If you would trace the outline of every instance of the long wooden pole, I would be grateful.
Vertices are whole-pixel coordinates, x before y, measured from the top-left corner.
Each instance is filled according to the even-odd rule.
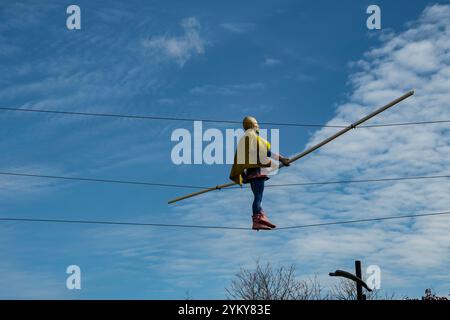
[[[218,190],[232,186],[238,184],[234,182],[229,182],[231,183],[221,184],[223,185],[218,185],[215,187],[208,188],[180,197],[176,198],[167,202],[170,204],[189,198],[205,193],[215,190]]]
[[[360,125],[384,111],[388,109],[409,97],[413,95],[414,91],[412,90],[382,107],[376,110],[368,115],[357,121],[344,128],[332,136],[317,144],[310,148],[291,158],[290,161],[291,162],[295,161],[307,155],[328,143]]]
[[[415,90],[411,90],[400,97],[383,106],[366,116],[344,128],[335,134],[331,136],[323,141],[300,153],[290,158],[289,163],[291,163],[300,159],[332,141],[365,122],[395,105],[413,95]],[[232,182],[224,184],[198,191],[181,197],[178,197],[167,202],[170,204],[189,198],[202,194],[215,190],[218,190],[236,185],[238,183]],[[282,167],[281,163],[279,167]]]

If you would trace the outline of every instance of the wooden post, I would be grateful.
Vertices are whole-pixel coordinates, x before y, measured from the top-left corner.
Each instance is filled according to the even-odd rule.
[[[357,300],[365,300],[365,297],[362,292],[362,285],[358,282],[356,282],[357,294]],[[355,262],[355,274],[358,278],[362,279],[361,265],[361,261],[357,260]]]

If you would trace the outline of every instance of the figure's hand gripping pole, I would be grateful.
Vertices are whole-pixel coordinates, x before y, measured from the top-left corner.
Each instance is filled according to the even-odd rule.
[[[400,97],[383,106],[366,116],[344,128],[332,136],[302,152],[290,158],[289,163],[296,161],[311,153],[332,141],[365,122],[406,99],[414,94],[414,90],[411,90]],[[236,185],[238,184],[234,182],[230,182],[225,184],[219,185],[199,191],[168,201],[168,204],[170,204],[189,198],[202,194],[215,190],[218,190]],[[280,162],[279,168],[284,167]]]

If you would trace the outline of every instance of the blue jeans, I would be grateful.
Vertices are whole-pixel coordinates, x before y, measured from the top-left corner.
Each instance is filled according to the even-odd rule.
[[[251,189],[254,195],[254,199],[252,207],[253,214],[257,214],[261,213],[262,209],[261,205],[262,201],[264,188],[265,178],[255,178],[250,180]]]

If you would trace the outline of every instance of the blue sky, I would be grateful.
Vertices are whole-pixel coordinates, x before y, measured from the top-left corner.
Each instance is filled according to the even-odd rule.
[[[448,98],[449,78],[450,9],[448,2],[408,1],[377,1],[382,11],[382,30],[367,30],[366,25],[368,1],[226,1],[81,1],[82,31],[66,30],[66,2],[30,1],[0,4],[0,106],[79,111],[240,120],[249,113],[264,122],[347,123],[415,87],[417,96],[374,121],[389,122],[449,119]],[[442,295],[449,293],[449,218],[439,217],[391,222],[274,233],[51,224],[0,223],[0,298],[112,298],[183,299],[187,290],[192,298],[224,298],[225,288],[241,266],[252,267],[257,258],[278,265],[295,263],[300,277],[319,275],[324,284],[332,284],[326,274],[338,268],[350,270],[355,259],[382,267],[382,288],[399,295],[420,296],[426,287],[433,287]],[[178,128],[192,129],[192,123],[32,114],[0,111],[0,171],[135,180],[180,184],[213,185],[227,181],[229,165],[174,165],[170,159],[172,131]],[[192,190],[74,182],[0,176],[0,217],[109,220],[249,226],[251,196],[247,189],[214,193],[169,207],[166,200]],[[272,183],[385,177],[390,176],[448,174],[449,134],[445,125],[419,127],[360,129],[273,178]],[[387,184],[266,189],[264,207],[279,226],[405,213],[449,210],[448,180],[428,182],[392,182]],[[333,133],[335,129],[285,128],[280,128],[281,151],[288,156]],[[65,288],[66,266],[77,263],[82,269],[82,291],[70,291]],[[235,128],[231,125],[219,125],[220,129]],[[167,50],[174,43],[177,51]]]

